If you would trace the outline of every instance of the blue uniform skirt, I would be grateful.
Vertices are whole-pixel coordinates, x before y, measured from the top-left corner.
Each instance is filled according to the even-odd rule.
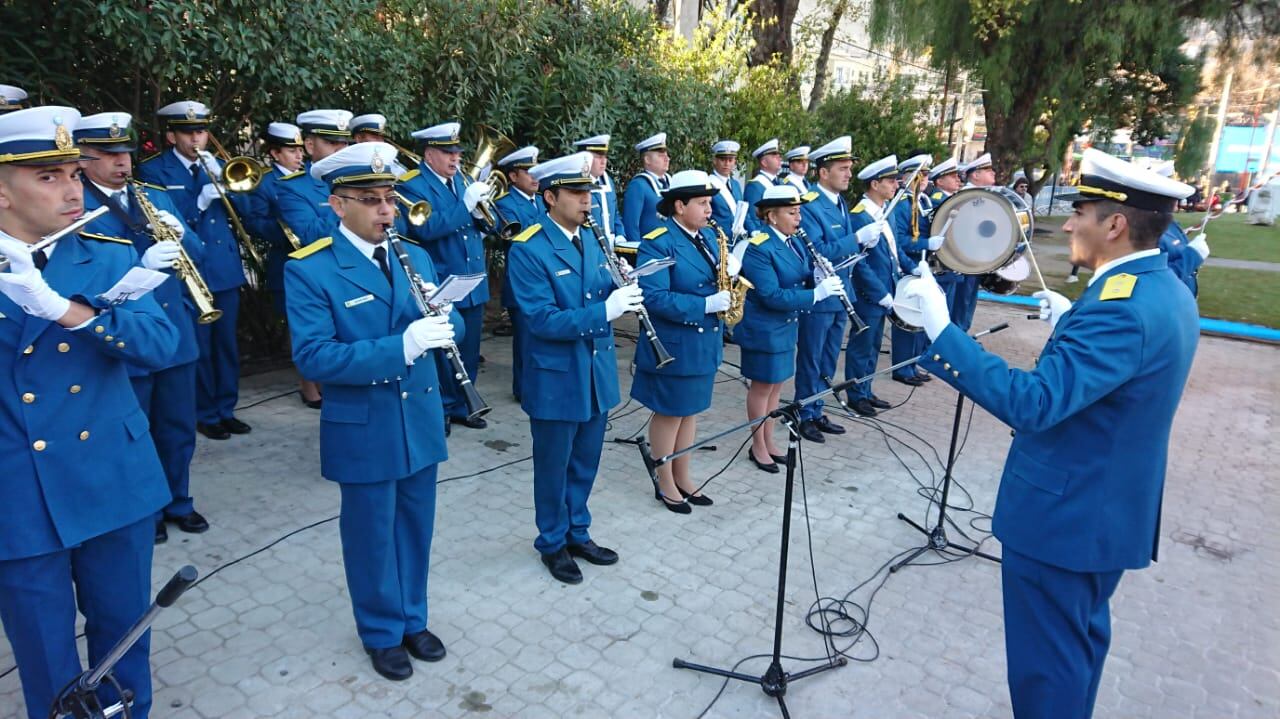
[[[660,372],[637,371],[631,384],[630,396],[651,410],[662,415],[674,417],[686,417],[696,415],[710,408],[716,373],[693,376],[673,376]]]
[[[741,348],[741,371],[743,376],[750,380],[773,384],[780,383],[795,375],[795,361],[796,349],[792,348],[779,352],[768,352]]]

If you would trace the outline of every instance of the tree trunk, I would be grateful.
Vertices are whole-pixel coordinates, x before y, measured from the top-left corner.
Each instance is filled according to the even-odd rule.
[[[776,59],[787,65],[792,61],[793,49],[791,31],[800,0],[750,0],[750,10],[755,16],[756,23],[753,29],[754,38],[756,43],[750,54],[748,61],[751,66],[765,65]]]
[[[821,37],[820,47],[815,66],[814,82],[808,106],[808,111],[812,112],[820,105],[825,95],[829,79],[829,69],[830,55],[834,38],[847,7],[847,0],[838,0],[833,9],[827,25]]]

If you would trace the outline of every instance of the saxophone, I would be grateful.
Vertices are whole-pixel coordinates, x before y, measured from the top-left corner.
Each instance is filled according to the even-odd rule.
[[[730,308],[721,314],[721,318],[729,328],[736,326],[743,318],[745,306],[745,297],[748,290],[753,289],[753,284],[740,274],[735,278],[730,276],[727,267],[728,263],[726,259],[730,251],[727,236],[712,219],[707,223],[716,233],[720,260],[718,265],[717,276],[717,289],[721,291],[728,291],[730,295]]]
[[[133,195],[149,227],[148,230],[155,242],[176,242],[180,252],[173,268],[178,277],[185,285],[198,311],[197,320],[199,324],[210,324],[222,316],[222,311],[214,307],[213,295],[180,241],[180,237],[174,229],[159,219],[159,212],[143,191],[139,190]]]

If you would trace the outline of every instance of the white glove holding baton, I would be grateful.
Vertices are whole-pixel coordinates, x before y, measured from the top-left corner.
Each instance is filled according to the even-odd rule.
[[[637,312],[643,308],[643,293],[638,284],[629,284],[613,291],[606,300],[605,305],[607,321],[611,322],[628,312]]]
[[[28,314],[41,319],[56,321],[65,315],[70,308],[70,301],[51,289],[39,270],[35,268],[29,246],[15,239],[0,238],[0,254],[9,259],[9,272],[0,273],[0,291]]]
[[[1196,238],[1188,242],[1188,246],[1195,251],[1201,256],[1202,260],[1207,259],[1210,254],[1210,248],[1206,240],[1207,236],[1206,232],[1201,232]]]
[[[1071,301],[1063,295],[1051,290],[1043,290],[1033,293],[1032,297],[1039,299],[1040,307],[1039,318],[1048,322],[1053,329],[1056,325],[1061,318],[1072,306]]]
[[[411,323],[402,336],[406,364],[411,365],[428,350],[446,347],[454,341],[455,332],[447,314],[442,314],[424,317]]]
[[[142,264],[144,268],[155,271],[172,270],[181,253],[180,245],[176,242],[163,241],[154,243],[142,256]]]
[[[704,298],[705,314],[712,314],[727,311],[731,303],[731,297],[729,291],[722,290]]]
[[[815,286],[814,295],[814,305],[832,296],[844,296],[846,293],[842,280],[835,274],[824,279]]]

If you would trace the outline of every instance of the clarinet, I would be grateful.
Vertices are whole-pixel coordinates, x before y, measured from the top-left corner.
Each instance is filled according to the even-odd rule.
[[[823,279],[838,275],[829,259],[819,252],[802,228],[798,228],[796,234],[802,241],[810,254],[814,259],[815,265],[823,275]],[[840,295],[839,298],[850,320],[855,328],[855,336],[869,328],[856,312],[847,295]]]
[[[620,288],[635,282],[626,275],[619,264],[617,258],[607,240],[596,226],[589,212],[583,223],[583,227],[590,229],[595,237],[606,260],[606,266],[616,287]],[[636,312],[643,334],[653,350],[656,360],[656,367],[660,368],[673,361],[672,357],[665,348],[658,337],[646,309],[642,305]]]
[[[481,417],[489,412],[491,408],[487,405],[474,386],[462,361],[459,348],[452,340],[443,350],[451,366],[454,380],[464,396],[469,419]],[[427,295],[423,287],[424,280],[416,270],[397,234],[391,226],[385,230],[386,239],[409,280],[410,292],[424,317],[441,315],[440,310],[429,303]]]

